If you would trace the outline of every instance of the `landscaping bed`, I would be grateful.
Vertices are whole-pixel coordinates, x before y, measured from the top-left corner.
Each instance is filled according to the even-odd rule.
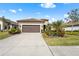
[[[79,36],[77,35],[66,35],[63,37],[59,37],[55,36],[49,37],[44,33],[42,34],[44,39],[49,46],[72,46],[79,45]]]
[[[0,40],[1,40],[10,36],[12,36],[7,32],[0,32]]]

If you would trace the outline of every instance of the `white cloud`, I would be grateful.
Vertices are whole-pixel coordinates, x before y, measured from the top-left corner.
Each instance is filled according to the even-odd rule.
[[[21,12],[23,10],[20,8],[16,10],[14,9],[9,9],[10,12],[14,14],[16,14],[18,10],[19,11]]]
[[[19,11],[24,11],[21,9],[21,8],[17,10]]]
[[[68,16],[68,14],[64,14],[64,18],[67,18]]]
[[[12,9],[9,9],[9,11],[15,14],[16,14],[16,10]]]
[[[57,6],[55,4],[51,3],[41,3],[41,7],[46,8],[55,8]]]
[[[55,21],[57,19],[53,18],[52,18],[48,21],[51,23]]]
[[[50,16],[49,15],[45,15],[46,18],[50,18]]]
[[[51,18],[53,22],[54,20],[55,22],[55,18]]]

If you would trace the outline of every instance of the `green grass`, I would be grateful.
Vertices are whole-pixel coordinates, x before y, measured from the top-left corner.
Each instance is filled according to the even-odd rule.
[[[49,46],[72,46],[79,45],[79,36],[73,35],[68,35],[64,37],[49,37],[43,33],[43,37],[46,42]]]
[[[0,40],[1,40],[10,36],[12,36],[7,32],[0,32]]]

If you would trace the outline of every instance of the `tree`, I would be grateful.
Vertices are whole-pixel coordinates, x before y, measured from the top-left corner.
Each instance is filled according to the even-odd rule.
[[[59,36],[63,37],[65,32],[64,33],[64,29],[62,28],[64,28],[64,24],[62,23],[65,23],[61,20],[59,20],[57,21],[52,23],[52,25],[55,31],[56,31],[56,35]]]
[[[4,16],[2,16],[2,21],[6,22],[6,20]]]
[[[71,11],[66,14],[68,14],[68,18],[72,20],[74,22],[75,22],[79,21],[79,10],[77,9],[73,9],[75,10],[71,10]]]

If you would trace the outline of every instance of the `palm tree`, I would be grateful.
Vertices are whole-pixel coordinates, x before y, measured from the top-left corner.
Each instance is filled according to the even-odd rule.
[[[64,26],[63,21],[62,20],[58,20],[58,21],[52,23],[52,25],[55,31],[56,31],[56,35],[58,36],[62,36],[63,38],[64,34],[64,28],[63,30]]]

